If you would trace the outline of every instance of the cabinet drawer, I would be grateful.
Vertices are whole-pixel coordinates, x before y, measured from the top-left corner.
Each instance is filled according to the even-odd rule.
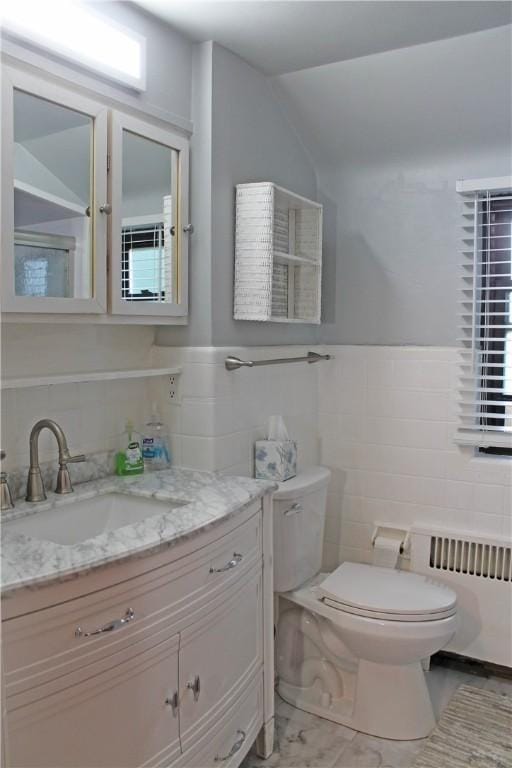
[[[237,591],[223,603],[221,608],[202,616],[201,620],[181,633],[179,670],[180,680],[180,728],[182,748],[184,752],[196,742],[201,733],[209,729],[213,718],[218,718],[221,711],[226,707],[241,693],[263,664],[262,598],[261,571],[255,568],[244,580]]]
[[[13,695],[72,673],[79,667],[87,667],[147,637],[158,637],[159,633],[175,634],[188,625],[195,611],[209,610],[239,586],[241,579],[256,566],[261,568],[261,515],[258,505],[256,514],[228,534],[185,557],[109,588],[52,607],[3,622],[3,644],[6,696]],[[93,634],[103,627],[105,631]]]
[[[203,735],[189,751],[184,753],[175,768],[231,768],[238,766],[248,752],[255,740],[263,723],[263,686],[261,673],[249,683],[245,691],[237,698],[223,717],[219,719],[215,725]]]
[[[153,767],[166,765],[177,760],[181,753],[179,737],[179,715],[166,700],[171,700],[178,683],[178,659],[179,637],[174,637],[106,671],[102,669],[80,684],[68,687],[43,699],[8,711],[7,718],[9,768],[126,768]]]

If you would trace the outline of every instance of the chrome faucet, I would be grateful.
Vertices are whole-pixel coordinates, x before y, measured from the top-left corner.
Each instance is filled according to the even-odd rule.
[[[73,493],[73,489],[66,463],[86,461],[86,457],[82,455],[71,456],[68,447],[65,435],[61,427],[51,419],[42,419],[35,424],[30,433],[30,465],[27,482],[26,501],[33,502],[43,501],[47,498],[39,464],[38,441],[40,432],[45,428],[49,429],[56,438],[59,450],[59,467],[55,492],[59,494]]]

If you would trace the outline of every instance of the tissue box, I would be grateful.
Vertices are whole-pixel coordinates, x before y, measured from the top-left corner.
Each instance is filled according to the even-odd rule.
[[[284,441],[264,440],[260,440],[255,442],[255,477],[261,479],[267,479],[277,481],[284,481],[293,477],[297,474],[297,445],[296,441],[288,440]]]

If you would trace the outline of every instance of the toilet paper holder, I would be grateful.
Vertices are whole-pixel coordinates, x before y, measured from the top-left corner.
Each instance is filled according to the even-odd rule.
[[[401,541],[400,542],[400,556],[405,557],[409,557],[410,549],[410,530],[408,527],[402,528],[389,523],[375,522],[371,540],[372,549],[374,547],[377,537],[382,537]]]

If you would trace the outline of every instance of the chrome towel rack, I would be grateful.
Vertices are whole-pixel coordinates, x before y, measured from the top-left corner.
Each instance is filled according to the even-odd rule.
[[[233,356],[228,356],[225,360],[225,368],[229,371],[233,371],[245,366],[249,368],[259,366],[301,362],[314,363],[324,360],[330,360],[334,356],[327,354],[321,354],[309,351],[307,355],[305,356],[290,358],[278,358],[263,360],[249,361],[245,361]]]

